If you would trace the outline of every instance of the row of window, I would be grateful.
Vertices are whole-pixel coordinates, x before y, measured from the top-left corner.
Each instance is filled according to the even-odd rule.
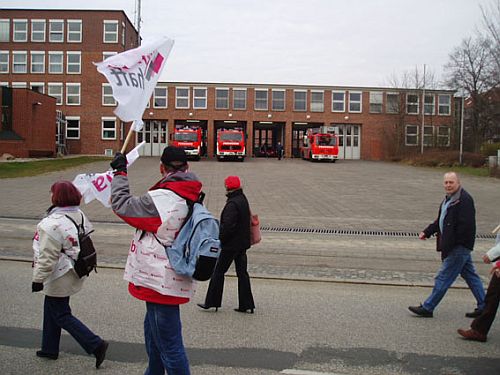
[[[81,65],[82,63],[80,51],[66,51],[66,60],[64,57],[64,52],[60,51],[48,51],[48,60],[46,65],[46,51],[30,51],[29,68],[29,73],[34,74],[45,74],[46,72],[50,74],[81,74]],[[17,74],[24,74],[28,73],[28,51],[12,51],[12,73]],[[10,56],[9,51],[0,51],[0,73],[9,74],[9,65]],[[66,64],[66,70],[64,73],[64,59]]]
[[[115,117],[101,117],[101,140],[117,140],[117,124],[120,124],[120,139],[124,138],[123,137],[123,124]],[[80,116],[66,116],[66,139],[80,139]]]
[[[81,19],[69,19],[65,20],[61,19],[30,19],[0,19],[0,42],[28,42],[28,40],[34,43],[43,43],[47,41],[53,43],[82,43],[83,24]],[[119,33],[119,20],[103,20],[103,43],[118,43]],[[122,21],[121,40],[121,44],[125,46],[125,25]]]
[[[450,127],[446,126],[430,126],[424,125],[424,146],[431,147],[450,147],[450,137],[451,131]],[[405,146],[419,146],[421,141],[419,134],[421,130],[421,126],[417,125],[405,125]]]
[[[81,83],[74,83],[48,82],[47,85],[47,95],[51,96],[56,98],[56,105],[63,105],[64,103],[63,99],[65,98],[65,105],[76,106],[81,104]],[[30,82],[29,88],[33,90],[41,93],[45,93],[45,82]],[[12,82],[10,87],[15,88],[28,88],[27,82]],[[0,82],[0,86],[8,86],[8,83]],[[64,98],[64,91],[63,93],[64,86],[66,89],[66,94]]]

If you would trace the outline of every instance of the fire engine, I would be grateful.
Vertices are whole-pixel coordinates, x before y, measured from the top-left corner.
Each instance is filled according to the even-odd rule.
[[[223,159],[237,159],[243,162],[245,157],[246,150],[245,149],[245,135],[243,129],[239,128],[234,128],[232,129],[219,129],[217,132],[217,141],[216,154],[219,161]]]
[[[184,149],[188,157],[194,158],[195,160],[199,160],[201,156],[203,147],[202,132],[200,127],[193,127],[186,126],[182,127],[176,127],[173,134],[172,141],[172,146],[180,147]]]
[[[301,155],[303,159],[310,160],[328,160],[334,162],[338,159],[338,135],[336,135],[334,127],[329,127],[323,126],[319,128],[308,129],[304,137],[303,147],[301,149]]]

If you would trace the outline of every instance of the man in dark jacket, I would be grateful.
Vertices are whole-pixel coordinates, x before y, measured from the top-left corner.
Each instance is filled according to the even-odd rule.
[[[250,213],[249,204],[241,186],[241,182],[238,176],[230,176],[225,179],[227,202],[221,214],[220,225],[220,236],[222,250],[215,269],[209,284],[204,304],[197,305],[205,310],[215,306],[216,312],[221,305],[224,283],[224,276],[234,259],[238,283],[239,308],[233,309],[238,312],[247,313],[253,313],[255,307],[253,297],[251,290],[250,279],[247,269],[247,257],[246,252],[250,247]]]
[[[441,252],[442,265],[436,277],[432,293],[422,305],[409,307],[410,311],[422,317],[432,317],[435,309],[449,288],[460,274],[464,278],[477,301],[477,307],[474,312],[466,313],[466,317],[476,317],[481,314],[485,304],[485,294],[481,279],[476,272],[472,262],[471,253],[474,246],[476,231],[474,200],[461,186],[459,178],[455,172],[449,172],[444,175],[444,188],[447,195],[440,206],[437,219],[418,235],[420,239],[424,240],[437,233],[437,251]]]

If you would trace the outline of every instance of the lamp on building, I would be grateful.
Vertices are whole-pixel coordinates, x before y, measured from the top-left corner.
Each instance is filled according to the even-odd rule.
[[[233,115],[234,114],[230,113],[229,112],[228,117],[232,117]]]
[[[272,117],[272,114],[268,114],[267,117],[270,118]]]
[[[344,120],[349,120],[349,116],[345,115],[347,116],[344,116]]]
[[[306,119],[310,119],[311,116],[308,114],[307,116],[306,114]]]
[[[149,113],[150,116],[153,116],[154,113],[151,111]]]
[[[192,117],[193,115],[192,111],[191,113],[190,111],[189,116]]]
[[[40,106],[43,104],[40,102],[33,102],[32,105],[35,106]]]

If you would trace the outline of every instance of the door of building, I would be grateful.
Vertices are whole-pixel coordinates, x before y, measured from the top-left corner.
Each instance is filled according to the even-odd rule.
[[[360,125],[342,124],[331,124],[338,127],[339,133],[339,153],[338,155],[339,159],[360,159],[360,131],[361,127]]]
[[[168,122],[163,120],[149,120],[144,122],[143,129],[137,133],[137,144],[144,140],[146,143],[140,150],[139,152],[141,156],[160,156],[163,151],[164,147],[166,147],[168,142],[167,133],[168,125],[167,127]]]

